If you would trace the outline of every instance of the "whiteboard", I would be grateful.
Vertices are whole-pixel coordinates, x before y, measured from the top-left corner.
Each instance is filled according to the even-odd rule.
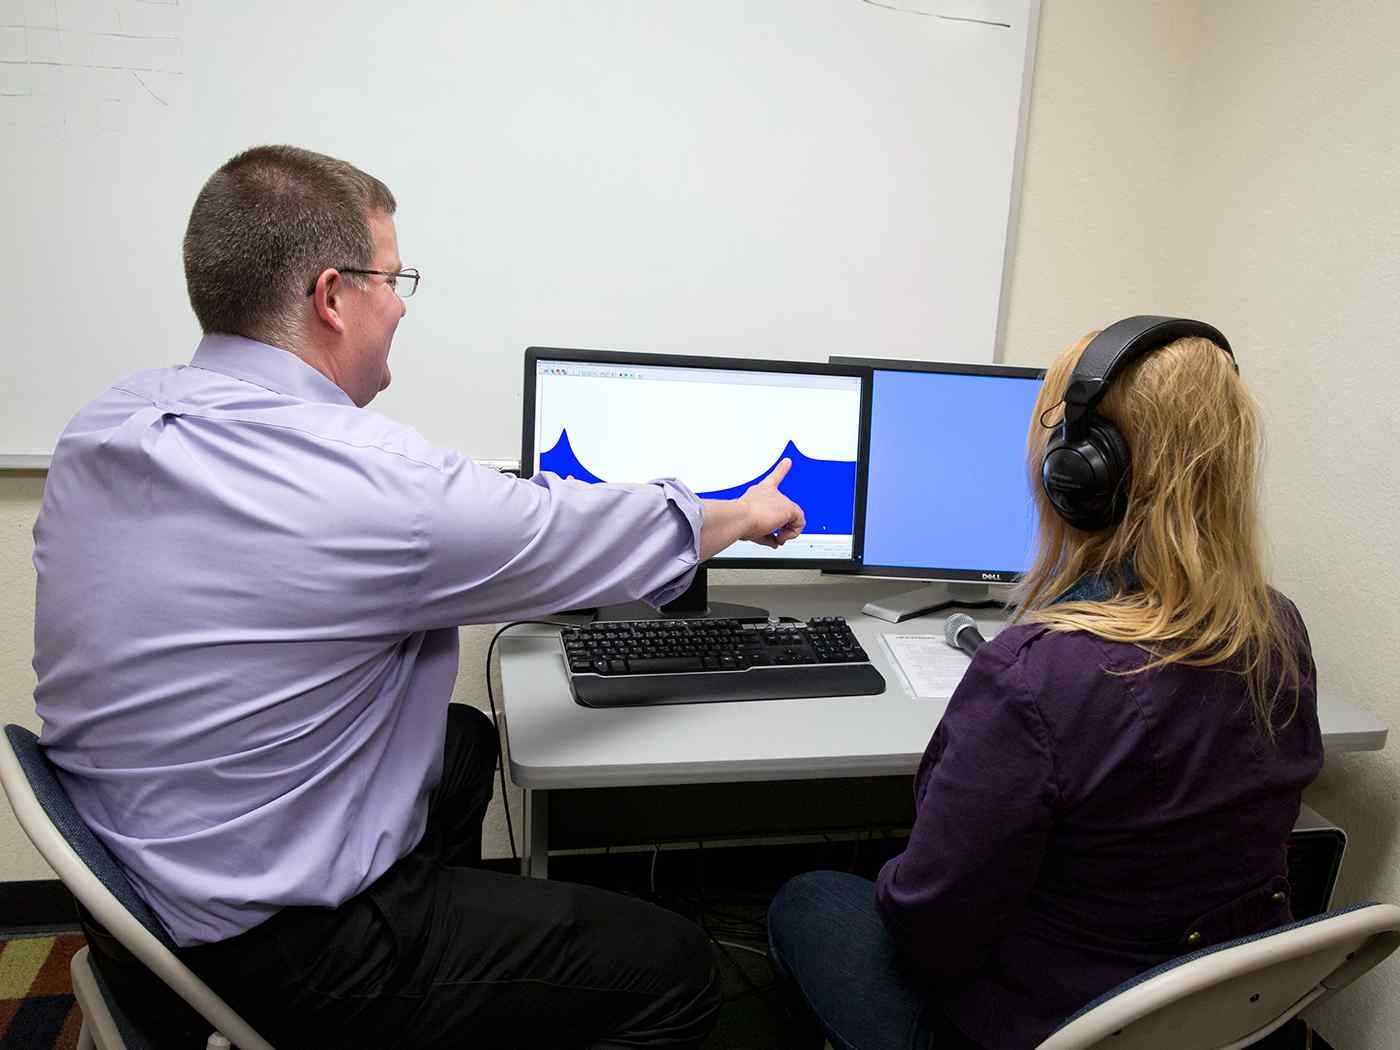
[[[523,349],[535,345],[823,361],[829,354],[988,362],[997,349],[1039,0],[498,0],[317,4],[284,0],[0,0],[0,205],[6,249],[0,253],[0,463],[41,464],[71,415],[124,374],[189,360],[199,334],[185,294],[179,246],[200,185],[225,159],[255,143],[288,142],[344,158],[384,180],[396,195],[401,258],[425,276],[393,343],[394,382],[373,407],[420,429],[430,440],[488,460],[519,455]]]

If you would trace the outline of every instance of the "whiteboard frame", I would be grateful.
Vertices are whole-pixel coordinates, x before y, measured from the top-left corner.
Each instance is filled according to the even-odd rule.
[[[996,330],[991,363],[1000,364],[1005,362],[1005,338],[1008,319],[1010,293],[1021,208],[1023,174],[1030,109],[1032,97],[1032,83],[1037,47],[1041,0],[1029,0],[1029,17],[1021,75],[1022,94],[1018,112],[1005,246],[1004,250],[1001,288],[999,293]]]

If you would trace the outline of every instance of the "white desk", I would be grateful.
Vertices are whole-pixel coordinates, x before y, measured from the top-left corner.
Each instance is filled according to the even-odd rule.
[[[903,689],[878,638],[883,633],[941,633],[945,614],[939,613],[895,625],[861,614],[864,601],[908,588],[911,584],[876,580],[837,580],[813,585],[711,588],[715,600],[742,602],[794,617],[844,615],[889,687],[878,696],[694,704],[599,710],[577,706],[570,695],[555,629],[523,627],[500,640],[502,689],[513,782],[525,790],[525,873],[543,877],[547,872],[547,849],[564,837],[581,846],[587,839],[585,806],[607,810],[607,819],[638,819],[646,828],[645,807],[683,804],[694,793],[654,790],[670,786],[771,782],[768,788],[725,797],[718,805],[731,806],[786,792],[795,799],[804,786],[778,787],[796,781],[840,781],[847,778],[901,778],[889,783],[909,798],[909,782],[947,702],[912,698]],[[1385,746],[1388,727],[1374,716],[1342,699],[1327,696],[1318,700],[1325,747],[1330,751],[1376,750]],[[717,821],[732,819],[736,830],[756,830],[744,812],[714,813]],[[978,618],[988,638],[1003,626],[1001,617]],[[880,792],[867,781],[853,781],[864,795]],[[556,807],[556,835],[550,835],[551,795]],[[840,790],[820,804],[840,808]]]

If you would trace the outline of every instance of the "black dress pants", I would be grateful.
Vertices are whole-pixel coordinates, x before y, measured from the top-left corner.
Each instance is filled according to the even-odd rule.
[[[594,888],[488,872],[472,866],[480,857],[481,820],[492,793],[497,740],[492,722],[474,708],[450,705],[443,779],[432,796],[422,843],[365,891],[336,908],[290,907],[236,938],[180,951],[187,964],[278,1048],[533,1048],[560,1050],[571,1048],[697,1048],[714,1025],[720,1002],[719,983],[706,937],[692,922],[650,904]]]

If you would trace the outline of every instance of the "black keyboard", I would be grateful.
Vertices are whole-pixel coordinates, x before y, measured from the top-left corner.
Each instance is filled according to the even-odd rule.
[[[843,618],[832,616],[807,621],[667,619],[607,622],[562,629],[560,638],[575,700],[584,707],[605,707],[880,694],[885,690],[885,680],[871,663]]]

